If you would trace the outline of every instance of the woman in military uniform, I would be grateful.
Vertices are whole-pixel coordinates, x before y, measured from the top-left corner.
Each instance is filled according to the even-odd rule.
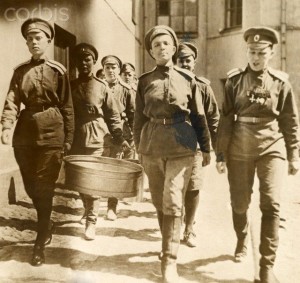
[[[93,75],[93,67],[98,58],[98,53],[95,47],[86,43],[81,43],[75,46],[74,53],[76,60],[76,66],[80,76],[75,80],[71,82],[71,86],[75,115],[75,128],[74,141],[71,152],[73,154],[77,154],[97,156],[111,156],[111,141],[112,137],[119,146],[127,149],[129,146],[123,137],[121,120],[117,105],[106,83]],[[99,197],[81,194],[85,210],[83,220],[86,220],[85,237],[88,240],[93,240],[95,237],[95,231],[100,202]]]
[[[108,84],[108,86],[116,103],[119,114],[122,121],[124,137],[130,146],[126,151],[122,150],[118,144],[114,144],[111,149],[111,157],[121,158],[126,159],[134,159],[135,152],[134,149],[133,136],[132,132],[133,128],[133,122],[135,107],[135,103],[134,99],[135,97],[134,92],[131,86],[124,82],[120,77],[120,71],[122,67],[122,63],[120,59],[116,56],[112,55],[108,55],[103,57],[101,61],[105,75],[105,78]],[[117,210],[118,198],[113,197],[108,198],[107,211],[107,219],[113,221],[117,218]]]
[[[191,176],[185,197],[185,225],[183,242],[190,247],[195,247],[197,243],[196,235],[193,228],[197,209],[199,205],[200,191],[203,187],[204,184],[205,170],[202,165],[202,153],[199,148],[195,157]],[[216,100],[212,89],[210,85],[210,81],[203,77],[195,76],[196,82],[202,97],[203,104],[213,148],[215,149],[216,136],[219,119],[219,112]],[[198,52],[196,46],[190,42],[181,42],[178,48],[177,65],[194,73]]]
[[[155,61],[157,66],[153,71],[143,74],[139,79],[136,97],[136,109],[134,123],[134,139],[136,147],[148,178],[152,201],[157,211],[158,220],[162,234],[161,270],[164,282],[178,282],[178,277],[176,264],[177,254],[180,243],[180,232],[183,203],[185,192],[191,172],[198,141],[201,150],[204,154],[203,166],[208,165],[210,161],[210,141],[200,93],[192,73],[174,66],[175,55],[178,45],[176,34],[169,26],[155,26],[147,32],[145,39],[146,50]]]
[[[136,76],[135,69],[135,68],[131,63],[125,62],[127,63],[123,63],[122,66],[120,73],[120,76],[124,82],[131,86],[134,92],[135,95],[137,88]]]
[[[56,61],[50,60],[44,55],[54,36],[54,29],[48,22],[38,18],[26,20],[20,29],[32,56],[31,60],[21,64],[15,68],[5,103],[1,121],[2,125],[2,142],[6,144],[10,143],[11,131],[16,120],[17,122],[13,137],[13,144],[15,157],[20,169],[27,194],[32,200],[37,213],[37,236],[35,242],[33,255],[31,263],[35,266],[39,266],[45,261],[44,250],[45,244],[51,243],[51,223],[50,218],[52,210],[52,203],[54,192],[54,185],[59,173],[63,150],[69,151],[73,139],[74,117],[69,82],[65,67]],[[21,112],[21,104],[26,106]]]
[[[261,224],[261,238],[259,250],[261,255],[259,276],[261,283],[271,283],[278,282],[273,271],[279,240],[278,234],[280,218],[280,190],[284,184],[285,171],[284,171],[286,159],[288,160],[288,173],[294,175],[299,170],[299,138],[298,134],[299,126],[298,113],[293,92],[287,74],[270,68],[268,64],[274,53],[273,45],[278,43],[278,35],[275,30],[265,27],[253,27],[245,31],[244,38],[247,44],[247,50],[248,66],[243,69],[235,69],[229,72],[225,88],[225,94],[220,122],[218,130],[217,145],[217,168],[220,173],[224,173],[227,166],[230,189],[233,223],[237,238],[237,244],[235,252],[235,259],[239,262],[246,256],[249,225],[248,210],[250,204],[255,171],[259,180],[260,208],[262,213]]]

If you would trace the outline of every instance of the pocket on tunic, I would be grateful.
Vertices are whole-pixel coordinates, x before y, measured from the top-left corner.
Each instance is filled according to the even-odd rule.
[[[33,114],[32,117],[35,123],[36,131],[37,135],[36,138],[38,145],[49,145],[53,144],[54,145],[63,144],[64,140],[64,125],[63,118],[58,108],[51,107],[47,109],[47,110]]]

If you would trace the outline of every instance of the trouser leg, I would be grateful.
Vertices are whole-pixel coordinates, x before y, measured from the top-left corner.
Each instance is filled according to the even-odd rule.
[[[233,214],[233,222],[235,231],[238,239],[245,237],[248,232],[248,228],[249,224],[247,212],[251,201],[252,187],[254,182],[255,166],[255,162],[249,161],[229,160],[227,164],[228,170],[228,178],[230,187],[230,191],[231,203]]]
[[[48,240],[49,236],[50,218],[51,218],[53,198],[54,194],[55,182],[57,180],[62,160],[62,148],[56,148],[36,147],[35,154],[34,181],[32,193],[32,199],[37,212],[37,233],[31,265],[40,266],[45,260],[43,251],[44,251],[45,244]]]
[[[163,222],[163,218],[164,216],[162,211],[157,211],[157,215],[159,227],[162,234]]]
[[[248,161],[230,160],[227,162],[228,172],[228,178],[230,187],[230,191],[232,211],[233,226],[237,237],[237,243],[235,251],[235,257],[236,261],[240,261],[246,256],[247,252],[247,248],[249,224],[248,210],[251,200],[252,191],[252,187],[254,182],[255,168],[256,166],[255,161]]]
[[[35,178],[37,159],[36,151],[36,147],[15,147],[14,150],[14,155],[20,169],[21,174],[25,190],[28,196],[32,199],[34,195],[34,188]]]
[[[260,251],[261,255],[260,266],[266,268],[272,268],[275,262],[276,256],[276,252],[278,247],[279,241],[280,208],[280,190],[286,177],[285,166],[285,161],[279,158],[269,157],[264,157],[259,160],[257,168],[257,173],[260,184],[260,206],[262,214],[261,229],[261,234]]]
[[[100,206],[100,202],[99,198],[88,195],[84,195],[83,197],[85,206],[86,216],[86,224],[95,224],[97,223],[97,219]]]
[[[145,171],[148,176],[152,201],[157,211],[163,212],[157,216],[160,217],[163,215],[162,228],[162,261],[161,265],[163,278],[164,282],[177,282],[178,277],[176,264],[177,254],[180,242],[180,235],[181,219],[185,194],[189,178],[190,178],[194,156],[181,157],[175,158],[158,158],[143,155],[143,164]]]

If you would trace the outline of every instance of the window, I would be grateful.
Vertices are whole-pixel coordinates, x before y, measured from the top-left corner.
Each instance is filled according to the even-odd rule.
[[[191,36],[197,36],[198,32],[198,0],[157,0],[157,25],[167,25],[173,28],[177,35],[186,36],[187,34]]]
[[[230,28],[241,27],[242,25],[242,8],[243,4],[242,0],[226,0],[226,17],[225,28]]]

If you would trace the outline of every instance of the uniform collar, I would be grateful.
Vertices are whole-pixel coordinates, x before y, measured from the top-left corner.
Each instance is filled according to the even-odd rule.
[[[49,60],[48,59],[44,54],[43,56],[42,56],[38,59],[37,60],[32,57],[31,59],[31,63],[35,65],[39,65],[44,63]]]
[[[156,69],[161,72],[164,73],[164,72],[168,72],[172,70],[173,70],[174,66],[173,64],[169,66],[163,65],[157,65]]]
[[[111,87],[116,86],[119,82],[119,81],[118,77],[115,81],[111,82],[107,82],[110,88]]]
[[[248,64],[247,70],[248,68],[248,72],[252,75],[257,77],[260,76],[261,76],[267,73],[268,72],[268,68],[265,68],[259,71],[255,71],[251,69],[249,65]]]

